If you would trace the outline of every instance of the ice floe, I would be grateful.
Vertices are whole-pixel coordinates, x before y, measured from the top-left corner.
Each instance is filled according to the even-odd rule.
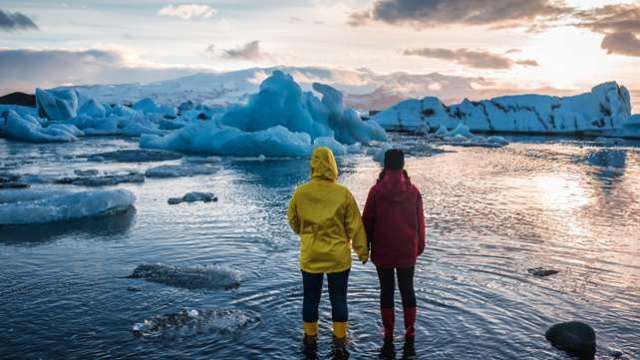
[[[239,271],[226,267],[218,265],[189,267],[182,267],[159,264],[143,264],[135,268],[133,272],[129,277],[133,279],[143,279],[152,282],[160,283],[176,287],[191,289],[231,289],[239,287],[241,278]]]
[[[172,332],[178,332],[182,337],[191,333],[213,332],[223,334],[232,334],[250,326],[259,323],[260,319],[259,315],[253,312],[237,309],[183,309],[178,312],[154,317],[133,325],[132,330],[133,334],[137,336],[158,336],[167,335]]]
[[[135,204],[135,196],[129,191],[120,189],[116,190],[100,191],[73,192],[47,189],[43,190],[25,189],[27,190],[6,190],[0,191],[0,225],[32,224],[71,220],[100,216],[126,210]]]

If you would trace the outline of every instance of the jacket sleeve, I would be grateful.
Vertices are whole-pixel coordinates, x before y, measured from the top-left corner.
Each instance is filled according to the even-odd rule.
[[[358,256],[359,260],[363,262],[368,260],[369,256],[369,252],[366,234],[358,206],[352,194],[348,193],[347,198],[345,218],[345,228],[347,237],[351,240],[353,248]]]
[[[289,224],[291,228],[296,234],[300,234],[300,222],[297,211],[296,202],[296,193],[294,193],[291,200],[290,201],[288,209],[288,218]]]
[[[375,197],[374,190],[372,187],[369,192],[365,206],[363,212],[362,218],[366,232],[369,248],[374,238],[375,223],[376,221],[375,217],[376,215],[376,202]]]
[[[418,255],[421,255],[424,251],[426,244],[426,226],[425,222],[423,201],[422,196],[420,192],[418,192],[417,196],[417,200],[418,234]]]

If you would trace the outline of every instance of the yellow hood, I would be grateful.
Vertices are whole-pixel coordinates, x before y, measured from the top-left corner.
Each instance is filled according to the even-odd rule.
[[[320,147],[315,149],[311,158],[310,167],[311,165],[311,175],[312,179],[321,179],[336,182],[338,177],[338,170],[335,158],[331,150],[326,147]]]

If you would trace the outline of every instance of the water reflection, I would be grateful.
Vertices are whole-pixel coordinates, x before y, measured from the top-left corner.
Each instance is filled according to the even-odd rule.
[[[103,216],[86,219],[42,224],[16,225],[10,225],[0,226],[0,244],[20,246],[35,246],[53,241],[59,238],[73,236],[83,235],[95,238],[105,238],[109,239],[117,235],[123,235],[127,233],[134,223],[136,212],[135,207],[131,207],[123,211]]]

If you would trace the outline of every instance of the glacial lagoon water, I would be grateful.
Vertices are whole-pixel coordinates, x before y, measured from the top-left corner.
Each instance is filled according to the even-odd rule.
[[[297,266],[298,241],[286,224],[286,206],[293,188],[308,178],[307,160],[249,161],[224,160],[212,164],[220,169],[212,175],[164,179],[147,179],[145,183],[118,185],[137,195],[136,209],[104,218],[60,224],[0,228],[0,358],[53,359],[57,358],[242,359],[301,359],[301,277]],[[552,347],[543,337],[547,327],[559,321],[582,320],[594,326],[598,336],[598,357],[606,360],[613,349],[622,351],[627,359],[640,359],[640,149],[636,143],[608,146],[587,141],[555,138],[513,138],[510,146],[500,149],[447,147],[442,155],[410,157],[406,163],[413,182],[423,191],[428,225],[427,253],[419,261],[415,280],[418,303],[417,350],[420,359],[568,359],[566,355]],[[137,143],[119,139],[97,138],[70,144],[40,145],[0,142],[0,171],[59,176],[77,169],[142,170],[159,164],[87,163],[87,155],[120,148],[135,148]],[[377,283],[374,266],[354,263],[349,287],[351,359],[375,359],[381,344]],[[230,289],[180,287],[126,277],[139,265],[157,263],[181,267],[213,266],[239,272],[241,287]],[[340,160],[341,182],[352,189],[361,207],[380,167],[367,155],[350,155]],[[159,329],[149,336],[136,336],[131,330],[136,323],[170,314],[187,317],[193,312],[216,315],[194,325],[186,321]],[[330,354],[330,309],[325,291],[321,309],[320,359]],[[215,192],[219,202],[169,205],[166,200],[191,191]],[[556,275],[540,279],[529,274],[526,269],[541,266],[561,271]],[[403,346],[399,331],[397,347]]]

